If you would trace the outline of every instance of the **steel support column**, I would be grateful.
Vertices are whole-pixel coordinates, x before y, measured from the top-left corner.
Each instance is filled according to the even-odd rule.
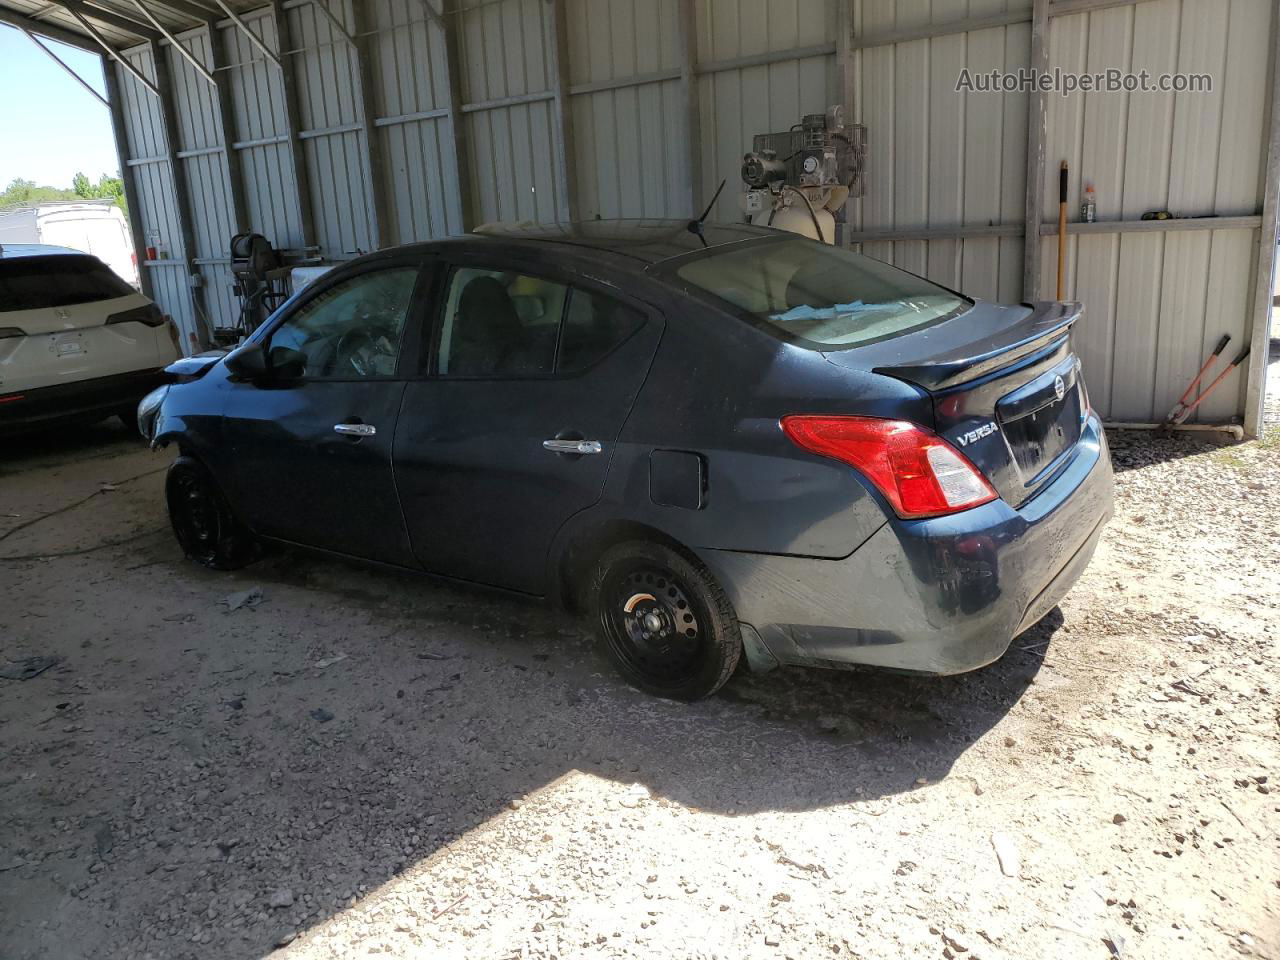
[[[690,217],[697,217],[702,211],[703,190],[701,162],[701,124],[697,72],[697,24],[695,0],[679,0],[678,25],[681,88],[685,109],[686,142],[685,146],[690,182],[689,205]]]
[[[1262,436],[1270,339],[1272,335],[1273,285],[1278,258],[1277,242],[1280,231],[1280,48],[1280,6],[1273,5],[1271,22],[1269,103],[1270,115],[1266,119],[1266,150],[1262,172],[1263,197],[1253,291],[1250,300],[1250,355],[1247,378],[1244,431],[1250,438]]]
[[[1044,198],[1044,176],[1047,129],[1047,94],[1038,89],[1029,93],[1025,176],[1023,300],[1030,302],[1039,298],[1041,263],[1040,219]],[[1049,0],[1034,0],[1033,6],[1029,68],[1042,74],[1047,73],[1049,62]]]
[[[155,291],[148,271],[144,266],[146,248],[142,225],[142,203],[138,192],[133,168],[127,163],[130,148],[122,92],[113,64],[106,57],[101,57],[101,62],[117,155],[128,213],[128,223],[142,292],[151,299],[155,300]]]
[[[375,59],[376,37],[372,35],[373,28],[368,5],[364,0],[353,0],[354,34],[353,46],[357,64],[357,75],[359,87],[360,120],[364,149],[364,161],[372,195],[374,221],[371,225],[371,242],[375,250],[394,244],[396,236],[386,180],[386,166],[381,134],[376,126],[377,114],[376,92],[378,82]],[[333,26],[351,40],[344,26],[335,20]],[[320,9],[327,12],[325,0],[315,0]]]
[[[251,227],[246,197],[244,174],[240,156],[234,145],[237,131],[230,77],[228,71],[220,68],[227,66],[226,45],[216,18],[211,17],[207,22],[209,52],[215,87],[215,102],[221,126],[223,149],[232,203],[233,228],[236,233],[247,232]]]
[[[463,106],[459,23],[462,8],[459,0],[441,0],[445,5],[442,12],[437,12],[431,0],[421,0],[429,18],[441,28],[444,41],[448,87],[448,116],[452,138],[452,150],[455,166],[455,182],[458,192],[463,232],[469,231],[478,224],[478,211],[476,207],[469,157],[469,144]]]
[[[552,90],[554,97],[555,126],[557,138],[556,147],[558,163],[559,216],[571,222],[581,219],[578,191],[577,161],[573,119],[569,93],[571,75],[566,0],[551,0],[553,55]]]
[[[158,42],[152,40],[149,45],[151,51],[159,96],[166,155],[169,164],[182,250],[182,257],[196,320],[198,345],[203,349],[210,345],[212,333],[212,323],[209,317],[203,289],[203,278],[193,261],[197,255],[190,200],[190,192],[184,163],[178,155],[179,128],[171,72],[166,55]]]
[[[287,129],[286,133],[297,195],[302,236],[302,247],[309,248],[316,244],[316,236],[309,168],[300,132],[300,119],[295,76],[291,63],[272,55],[272,59],[281,65],[282,93]],[[271,7],[275,23],[278,44],[281,52],[292,48],[291,31],[283,0],[272,0]]]
[[[853,123],[855,115],[855,94],[854,9],[854,0],[837,0],[837,42],[836,46],[837,92],[843,107],[846,123]],[[850,222],[849,199],[847,199],[836,219],[837,242],[842,246],[849,246],[849,228]]]

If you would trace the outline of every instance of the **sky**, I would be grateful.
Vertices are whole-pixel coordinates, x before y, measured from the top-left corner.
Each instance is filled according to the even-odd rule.
[[[117,174],[118,166],[108,109],[88,93],[21,32],[5,24],[0,26],[0,105],[0,190],[17,177],[32,180],[41,185],[70,188],[74,174],[81,170],[95,183],[102,173]],[[99,57],[57,42],[41,38],[98,91],[105,93]]]

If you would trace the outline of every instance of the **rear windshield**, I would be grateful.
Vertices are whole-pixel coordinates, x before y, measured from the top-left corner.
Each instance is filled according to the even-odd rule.
[[[931,282],[851,251],[799,238],[729,247],[686,263],[677,269],[677,276],[756,318],[766,328],[788,339],[825,349],[851,347],[899,336],[943,320],[967,308],[973,302]]]
[[[0,261],[0,311],[14,311],[73,305],[117,298],[134,293],[134,289],[95,258],[87,256],[58,255],[46,257],[20,257]]]

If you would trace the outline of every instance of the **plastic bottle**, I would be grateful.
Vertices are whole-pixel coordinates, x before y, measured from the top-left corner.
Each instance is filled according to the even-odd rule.
[[[1093,184],[1086,181],[1083,198],[1081,204],[1081,222],[1090,223],[1096,222],[1096,198]]]

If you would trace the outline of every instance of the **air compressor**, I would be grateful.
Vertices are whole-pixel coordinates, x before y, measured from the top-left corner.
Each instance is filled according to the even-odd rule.
[[[835,242],[836,216],[851,196],[862,197],[866,142],[866,127],[844,122],[843,108],[836,104],[823,113],[805,115],[800,122],[785,132],[757,134],[753,138],[753,149],[743,157],[741,176],[746,188],[740,196],[740,207],[753,224],[772,226],[831,244]]]

